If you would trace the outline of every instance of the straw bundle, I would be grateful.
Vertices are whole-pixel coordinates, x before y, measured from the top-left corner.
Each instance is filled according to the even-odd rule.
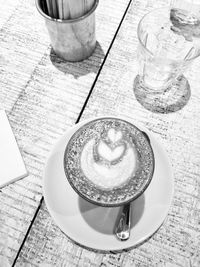
[[[48,15],[54,18],[61,19],[74,19],[82,16],[88,12],[92,7],[94,4],[94,0],[46,0]]]

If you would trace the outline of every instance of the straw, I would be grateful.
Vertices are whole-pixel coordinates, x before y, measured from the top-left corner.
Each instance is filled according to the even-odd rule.
[[[63,0],[57,0],[57,4],[58,18],[60,19],[64,19],[63,8]]]
[[[57,1],[55,0],[46,0],[48,13],[49,16],[54,18],[58,18],[57,3]]]
[[[52,0],[52,3],[53,15],[54,18],[58,18],[57,4],[57,0]]]
[[[84,3],[85,7],[85,13],[92,9],[92,8],[94,4],[94,0],[84,0],[85,4]]]
[[[70,18],[69,3],[68,4],[69,0],[61,0],[63,3],[63,7],[62,5],[63,11],[63,19],[69,19]]]
[[[68,5],[70,13],[70,18],[75,19],[73,18],[77,18],[83,15],[89,11],[92,7],[94,4],[94,0],[66,0],[68,1]]]
[[[84,0],[67,0],[68,2],[69,11],[70,15],[70,18],[73,19],[77,18],[81,16],[85,13],[84,6]]]
[[[47,5],[48,15],[51,17],[53,17],[53,11],[52,4],[52,0],[46,0]]]

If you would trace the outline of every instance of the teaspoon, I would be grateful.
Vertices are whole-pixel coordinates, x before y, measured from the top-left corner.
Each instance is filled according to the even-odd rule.
[[[131,202],[128,202],[130,203],[124,205],[122,209],[122,211],[116,225],[115,233],[118,239],[122,241],[128,240],[130,236],[131,217]]]
[[[118,239],[122,241],[128,240],[130,236],[131,218],[131,202],[128,202],[130,203],[124,205],[122,209],[122,211],[116,225],[115,233]],[[143,132],[144,135],[149,143],[150,143],[150,139],[146,132]]]

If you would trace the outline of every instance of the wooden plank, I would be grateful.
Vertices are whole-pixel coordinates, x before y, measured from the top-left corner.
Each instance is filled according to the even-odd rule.
[[[16,9],[9,5],[10,1],[4,3],[5,8],[4,12],[10,12],[8,17],[5,14],[4,21],[0,30],[0,104],[6,111],[29,173],[28,177],[4,188],[0,192],[0,266],[10,266],[14,260],[25,236],[28,228],[41,200],[41,179],[45,162],[48,156],[49,151],[57,140],[69,127],[75,123],[86,98],[91,88],[121,19],[127,6],[128,0],[124,1],[119,0],[115,2],[115,13],[112,12],[113,4],[111,0],[107,1],[101,1],[96,11],[97,31],[97,46],[93,56],[83,62],[77,63],[71,63],[65,62],[55,56],[50,47],[48,34],[44,24],[43,18],[39,15],[32,0],[19,2]]]
[[[13,1],[11,0],[3,1],[5,0],[0,0],[0,7],[1,5],[0,14],[0,30],[4,25],[5,24],[6,24],[12,16],[13,13],[15,9],[17,9],[20,4],[20,0]]]
[[[149,129],[161,141],[169,156],[173,167],[175,182],[175,192],[172,206],[167,218],[162,226],[158,231],[149,241],[134,249],[126,253],[113,254],[109,253],[105,255],[92,252],[80,248],[68,240],[53,222],[46,208],[44,202],[17,262],[17,266],[22,266],[28,264],[32,266],[40,266],[44,264],[51,266],[112,266],[119,267],[142,266],[199,266],[200,257],[199,250],[200,245],[199,224],[200,200],[199,196],[200,150],[200,126],[199,122],[200,118],[200,108],[199,104],[200,98],[200,79],[199,72],[200,60],[198,59],[193,66],[187,73],[187,76],[191,85],[192,95],[186,106],[181,110],[175,113],[163,114],[153,113],[145,109],[137,102],[133,93],[133,80],[137,73],[136,54],[137,41],[136,32],[136,24],[145,12],[155,7],[153,1],[135,1],[132,5],[115,41],[112,49],[109,55],[86,108],[81,119],[110,114],[124,116]],[[165,5],[165,2],[159,1],[160,5]]]

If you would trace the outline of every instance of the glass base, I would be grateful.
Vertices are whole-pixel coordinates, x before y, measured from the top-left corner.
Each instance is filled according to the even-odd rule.
[[[161,91],[157,91],[149,88],[145,85],[141,76],[137,75],[135,78],[134,83],[134,88],[133,88],[135,96],[138,102],[144,107],[149,110],[153,112],[162,113],[168,113],[177,111],[183,108],[187,103],[188,102],[191,95],[190,86],[187,80],[183,75],[179,76],[173,84],[167,88]]]

